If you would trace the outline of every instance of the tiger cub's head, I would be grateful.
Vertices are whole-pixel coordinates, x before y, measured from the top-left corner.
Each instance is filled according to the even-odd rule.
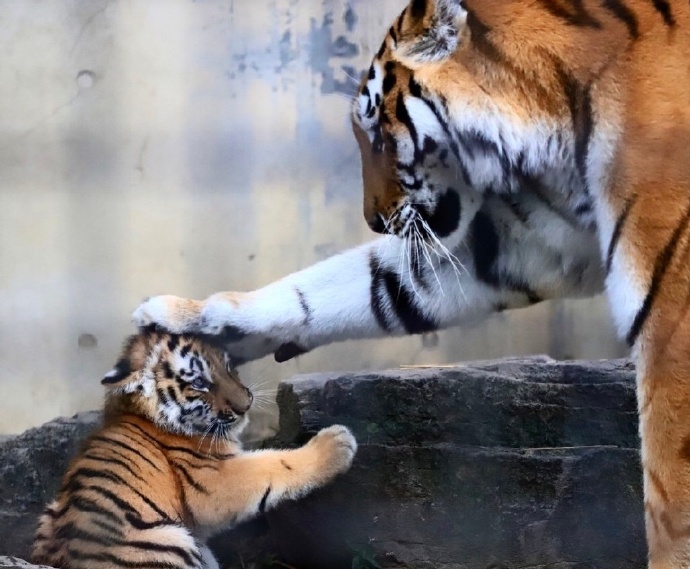
[[[242,384],[227,354],[219,348],[206,344],[196,337],[144,330],[126,341],[120,358],[113,369],[104,376],[102,383],[106,388],[106,413],[110,415],[128,413],[139,415],[151,421],[164,430],[191,436],[209,434],[220,436],[238,434],[247,422],[247,413],[254,399],[251,391]]]

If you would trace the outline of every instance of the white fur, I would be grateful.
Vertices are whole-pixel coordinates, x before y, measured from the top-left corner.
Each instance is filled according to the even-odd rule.
[[[456,269],[448,261],[442,264],[443,252],[429,249],[421,260],[425,265],[424,279],[426,287],[419,286],[411,274],[405,240],[386,235],[375,241],[337,255],[258,290],[234,305],[215,295],[208,299],[202,312],[187,326],[200,328],[203,333],[218,333],[225,326],[233,326],[247,334],[244,339],[228,346],[234,357],[252,359],[274,352],[281,344],[292,342],[307,350],[332,342],[348,339],[378,337],[387,334],[404,334],[405,330],[392,305],[394,299],[386,298],[382,308],[390,327],[388,331],[381,328],[372,310],[372,277],[370,265],[372,257],[378,259],[380,270],[394,273],[418,310],[442,328],[465,322],[473,322],[491,313],[499,303],[507,308],[524,306],[527,302],[524,293],[497,289],[477,279],[470,249],[459,241],[450,251],[455,257]],[[540,210],[539,202],[523,195],[521,204],[537,221],[531,229],[503,221],[505,205],[495,197],[486,202],[478,201],[485,215],[490,215],[502,233],[498,266],[510,271],[527,283],[543,298],[594,294],[602,289],[601,269],[595,233],[567,226],[550,211]],[[474,213],[470,204],[464,206],[469,212],[456,236],[465,234]],[[134,314],[135,322],[144,314],[147,322],[148,308],[145,302]],[[304,314],[298,289],[309,306],[309,315]],[[157,322],[165,327],[167,319]]]

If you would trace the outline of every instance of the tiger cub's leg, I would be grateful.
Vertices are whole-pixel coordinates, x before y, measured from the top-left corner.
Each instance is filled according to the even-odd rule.
[[[219,530],[252,517],[286,500],[298,498],[330,482],[335,476],[348,470],[355,454],[357,446],[355,439],[347,428],[336,425],[322,430],[303,447],[292,450],[269,450],[250,452],[225,460],[219,470],[201,469],[195,474],[195,485],[189,488],[186,494],[188,505],[198,525]]]
[[[640,418],[641,456],[644,475],[645,517],[651,569],[677,569],[690,567],[690,279],[688,274],[690,247],[690,199],[671,210],[645,202],[648,195],[629,201],[619,208],[614,229],[609,231],[607,263],[608,267],[607,287],[615,321],[636,356],[638,409]],[[655,185],[653,197],[663,203],[675,203],[671,196],[663,197],[664,189]]]

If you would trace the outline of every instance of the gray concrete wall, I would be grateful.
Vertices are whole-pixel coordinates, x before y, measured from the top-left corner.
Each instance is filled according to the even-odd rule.
[[[366,66],[404,0],[4,0],[0,5],[0,253],[0,381],[4,394],[0,407],[0,432],[17,432],[50,419],[100,405],[100,378],[113,362],[123,337],[130,332],[129,314],[143,296],[164,292],[200,298],[222,289],[251,289],[372,237],[361,218],[359,160],[348,122],[348,97],[355,89],[354,79]],[[499,317],[472,329],[457,329],[431,337],[372,342],[355,342],[324,348],[281,367],[268,360],[251,365],[245,374],[276,382],[297,372],[388,367],[404,364],[441,363],[514,354],[548,353],[556,357],[605,358],[623,353],[612,332],[603,299],[549,304]]]

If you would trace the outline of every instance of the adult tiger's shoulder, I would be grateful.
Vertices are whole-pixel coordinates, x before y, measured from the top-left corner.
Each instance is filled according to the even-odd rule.
[[[193,337],[146,331],[130,338],[117,365],[101,380],[106,389],[105,426],[88,440],[81,454],[70,464],[58,495],[40,519],[32,554],[33,562],[69,569],[90,569],[122,567],[159,567],[168,569],[215,568],[219,567],[204,542],[209,535],[249,518],[287,498],[295,498],[329,482],[335,475],[348,469],[357,447],[348,429],[337,425],[321,431],[305,447],[290,451],[243,452],[237,437],[246,423],[253,395],[240,381],[226,353]]]

